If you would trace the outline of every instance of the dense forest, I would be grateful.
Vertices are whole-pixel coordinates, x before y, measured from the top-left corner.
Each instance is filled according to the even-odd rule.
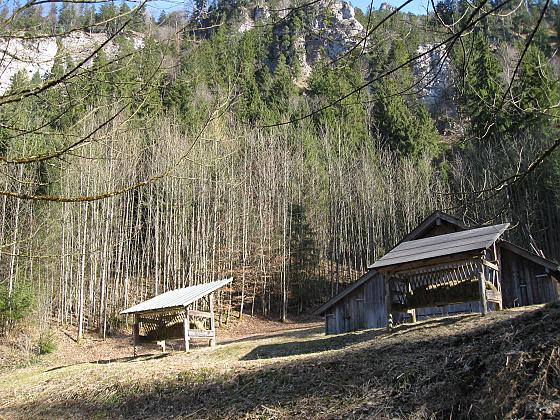
[[[362,274],[367,266],[386,252],[433,210],[445,210],[472,225],[505,221],[513,223],[507,238],[557,261],[560,257],[560,156],[556,148],[560,143],[560,4],[547,0],[525,2],[444,0],[426,15],[404,13],[395,8],[356,10],[353,18],[364,29],[332,46],[331,39],[337,32],[340,1],[297,2],[222,0],[155,15],[149,4],[58,2],[29,1],[0,9],[2,67],[10,64],[6,44],[58,40],[75,33],[103,34],[105,41],[84,55],[58,54],[48,74],[18,72],[0,97],[0,331],[5,333],[32,310],[43,326],[55,322],[78,327],[78,338],[86,327],[105,335],[126,321],[117,314],[124,308],[166,290],[233,275],[233,288],[219,294],[220,320],[225,322],[230,315],[259,314],[278,319],[310,310]],[[437,82],[445,85],[434,98],[425,96]]]

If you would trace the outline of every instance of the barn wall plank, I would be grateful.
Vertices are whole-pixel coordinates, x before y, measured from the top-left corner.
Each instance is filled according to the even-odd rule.
[[[506,249],[499,247],[501,289],[504,308],[556,301],[560,299],[560,283],[553,277],[549,275],[543,276],[546,268]],[[332,307],[330,311],[331,315],[325,322],[327,334],[348,332],[368,328],[384,328],[387,323],[387,316],[385,302],[385,285],[381,274],[377,274]],[[474,312],[481,312],[480,302],[472,302],[446,305],[445,309],[441,307],[421,308],[417,309],[417,318],[421,319],[432,316],[441,316],[442,312],[450,314]],[[488,310],[498,310],[494,303],[488,303]]]
[[[502,290],[504,301],[504,307],[510,307],[552,302],[559,299],[558,290],[558,281],[551,276],[546,274],[544,267],[518,255],[506,249],[501,249],[502,285]]]

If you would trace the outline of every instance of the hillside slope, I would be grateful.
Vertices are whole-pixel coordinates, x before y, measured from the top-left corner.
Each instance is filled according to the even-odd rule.
[[[69,366],[37,367],[22,369],[0,376],[0,418],[39,417],[115,417],[120,415],[135,418],[157,417],[232,418],[242,417],[381,418],[422,418],[434,416],[438,418],[555,417],[560,416],[560,305],[556,304],[493,313],[484,319],[475,314],[429,321],[400,327],[390,334],[374,330],[338,336],[323,336],[321,328],[305,328],[252,337],[220,345],[214,350],[202,349],[186,354],[153,355],[107,363],[86,363]]]

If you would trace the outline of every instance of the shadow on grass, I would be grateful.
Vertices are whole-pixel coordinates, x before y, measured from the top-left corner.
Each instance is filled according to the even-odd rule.
[[[240,360],[250,360],[265,359],[323,352],[331,350],[338,350],[354,344],[370,340],[375,337],[384,334],[383,330],[378,329],[330,336],[313,340],[301,341],[293,341],[285,343],[276,343],[257,346]],[[322,328],[317,328],[315,333],[322,331]],[[291,334],[284,337],[293,337]]]
[[[512,387],[506,382],[498,390],[493,382],[504,365],[504,358],[514,350],[525,352],[525,364],[532,353],[539,360],[541,351],[545,355],[559,339],[560,310],[540,309],[517,313],[490,323],[470,324],[463,332],[459,328],[451,334],[424,334],[414,326],[397,328],[402,337],[384,340],[375,339],[381,331],[326,337],[321,344],[312,341],[308,346],[322,349],[371,339],[368,345],[351,348],[344,352],[326,353],[319,357],[269,363],[236,370],[188,369],[144,385],[134,382],[91,387],[87,391],[55,400],[51,398],[34,401],[32,406],[23,405],[11,408],[15,413],[25,413],[27,408],[40,417],[85,417],[98,416],[134,418],[165,418],[176,417],[213,418],[268,417],[371,418],[501,418],[526,395],[528,382]],[[419,324],[433,329],[437,325],[459,325],[465,319],[458,317]],[[281,343],[275,350],[265,346],[266,351],[278,353],[293,353],[293,347],[307,344],[292,342],[291,348]],[[535,367],[526,363],[523,373],[511,372],[521,378],[535,374]],[[537,416],[539,407],[535,406],[532,411],[518,412],[529,418]],[[8,418],[11,412],[3,412]]]
[[[331,350],[337,350],[342,349],[351,345],[370,340],[381,335],[385,339],[413,333],[419,330],[426,331],[433,328],[438,328],[455,324],[466,319],[472,319],[470,315],[464,316],[441,318],[436,318],[413,324],[405,324],[397,325],[391,333],[386,333],[385,329],[373,329],[343,334],[333,335],[329,335],[319,339],[304,341],[295,341],[284,343],[275,343],[257,346],[240,360],[253,360],[286,357],[297,355],[318,353]],[[309,335],[316,334],[323,331],[323,327],[319,327],[311,330],[298,331],[294,334],[282,334],[265,336],[261,338],[285,337],[302,338]]]
[[[295,338],[304,338],[308,336],[320,333],[324,331],[324,327],[315,327],[311,328],[305,327],[304,328],[294,329],[264,334],[259,334],[248,336],[243,338],[220,341],[219,344],[224,345],[228,344],[241,343],[250,341],[253,342],[253,341],[269,339],[277,337],[282,337],[286,338],[290,337]]]
[[[425,320],[415,323],[400,324],[394,327],[392,331],[386,335],[386,338],[409,334],[419,330],[427,331],[431,329],[460,324],[460,323],[468,321],[480,316],[480,314],[476,314],[466,314],[443,317],[439,317]]]
[[[150,353],[152,354],[146,354],[135,356],[128,356],[117,358],[98,360],[89,362],[85,362],[72,364],[54,367],[44,371],[49,372],[55,371],[69,367],[80,365],[95,364],[125,363],[130,362],[137,362],[160,359],[166,357],[170,355],[170,353],[164,353],[156,354]]]

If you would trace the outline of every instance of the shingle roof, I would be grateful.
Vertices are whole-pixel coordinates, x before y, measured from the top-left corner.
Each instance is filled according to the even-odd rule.
[[[502,235],[510,224],[506,223],[504,224],[489,226],[479,228],[421,239],[402,242],[383,257],[369,267],[377,269],[383,267],[391,266],[409,262],[422,260],[470,251],[487,249]]]
[[[172,290],[159,295],[138,304],[121,312],[121,314],[129,314],[134,313],[155,311],[165,309],[185,307],[197,300],[226,285],[232,282],[233,278],[227,278],[222,280],[197,285],[179,289]]]

